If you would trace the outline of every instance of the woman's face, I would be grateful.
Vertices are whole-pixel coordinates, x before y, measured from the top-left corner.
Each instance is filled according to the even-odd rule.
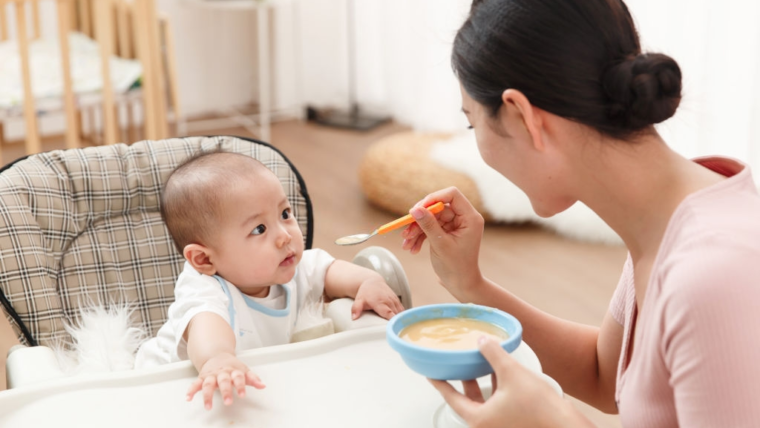
[[[495,117],[490,114],[486,107],[472,99],[460,84],[463,110],[474,131],[480,153],[486,163],[521,189],[529,198],[536,214],[542,217],[549,217],[568,208],[574,203],[575,199],[568,197],[565,184],[561,178],[565,168],[561,153],[549,144],[537,145],[527,128],[524,115],[515,103],[504,103]]]

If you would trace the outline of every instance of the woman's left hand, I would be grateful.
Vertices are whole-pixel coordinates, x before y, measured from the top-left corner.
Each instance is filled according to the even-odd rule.
[[[494,369],[492,396],[485,400],[476,380],[463,381],[464,394],[460,393],[448,382],[436,380],[429,380],[441,394],[454,411],[464,419],[470,427],[501,427],[507,425],[511,427],[589,427],[593,425],[581,415],[567,402],[563,399],[542,379],[519,363],[493,340],[485,339],[480,342],[480,351]]]

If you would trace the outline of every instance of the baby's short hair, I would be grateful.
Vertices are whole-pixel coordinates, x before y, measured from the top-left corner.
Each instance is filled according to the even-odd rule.
[[[247,155],[217,149],[199,152],[185,160],[172,171],[164,185],[160,198],[160,209],[161,215],[179,252],[183,253],[185,246],[192,243],[206,244],[215,231],[214,226],[222,220],[222,202],[231,184],[245,173],[257,168],[267,168],[257,160]]]

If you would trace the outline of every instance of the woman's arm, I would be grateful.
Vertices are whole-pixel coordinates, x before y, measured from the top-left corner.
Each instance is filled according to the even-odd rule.
[[[559,382],[565,392],[605,412],[617,413],[614,397],[617,367],[622,341],[623,329],[608,312],[600,328],[571,322],[546,313],[530,305],[487,279],[483,279],[482,283],[468,291],[469,302],[495,307],[514,315],[523,324],[523,338],[531,347],[539,358],[544,372]]]
[[[426,239],[430,244],[431,262],[441,284],[459,300],[498,308],[510,313],[519,319],[523,326],[525,340],[537,354],[546,373],[556,379],[566,392],[606,412],[616,412],[614,393],[617,363],[622,339],[622,327],[608,315],[600,328],[583,325],[563,320],[541,311],[518,298],[500,286],[483,277],[478,264],[479,252],[484,226],[484,219],[457,188],[449,188],[431,194],[416,204],[411,213],[417,222],[409,226],[402,234],[405,239],[403,247],[414,254],[418,252]],[[422,208],[438,201],[448,204],[443,211],[435,215]]]
[[[432,384],[442,395],[447,403],[472,427],[504,427],[504,421],[508,420],[510,426],[541,428],[590,428],[594,425],[574,408],[570,402],[559,396],[548,384],[502,349],[496,341],[484,338],[479,341],[479,350],[494,369],[492,380],[493,392],[486,401],[476,380],[462,381],[464,393],[457,392],[450,383],[438,380],[431,380]]]

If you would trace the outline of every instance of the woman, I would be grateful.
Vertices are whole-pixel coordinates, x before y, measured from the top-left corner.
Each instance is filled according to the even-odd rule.
[[[432,264],[442,284],[460,301],[494,306],[515,315],[524,325],[524,337],[541,359],[545,372],[561,384],[565,392],[609,413],[619,412],[624,427],[748,427],[760,424],[760,339],[754,331],[760,324],[760,229],[760,200],[748,167],[735,160],[716,157],[691,161],[670,150],[652,126],[674,115],[681,97],[681,72],[675,60],[663,54],[642,54],[634,23],[621,0],[476,0],[453,45],[452,64],[461,86],[463,110],[474,130],[483,160],[526,192],[538,216],[549,217],[580,201],[590,207],[622,237],[630,253],[607,315],[600,328],[573,324],[540,311],[482,276],[477,264],[484,219],[455,187],[429,194],[410,211],[418,222],[405,229],[403,248],[416,254],[429,236]],[[493,396],[484,402],[475,383],[466,381],[463,396],[446,382],[432,382],[449,404],[472,426],[591,426],[574,408],[492,342],[483,341],[481,351],[494,367],[497,383]],[[421,207],[438,200],[449,204],[436,218]]]

